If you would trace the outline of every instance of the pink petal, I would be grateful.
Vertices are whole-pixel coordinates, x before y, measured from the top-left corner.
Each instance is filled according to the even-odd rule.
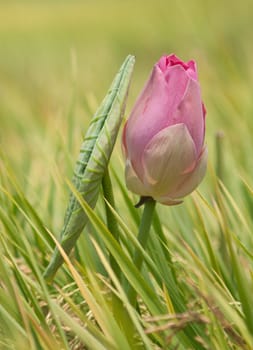
[[[141,196],[149,196],[150,194],[147,189],[137,176],[128,158],[126,162],[125,172],[125,176],[127,188],[134,193],[135,193]]]
[[[201,99],[200,88],[198,82],[193,80],[189,80],[185,93],[179,105],[178,106],[176,111],[170,121],[170,124],[183,123],[187,126],[188,129],[195,144],[197,153],[199,155],[201,151],[203,144],[205,128],[205,123],[203,109],[203,105]]]
[[[158,197],[160,198],[155,198],[156,201],[160,203],[168,206],[172,206],[181,204],[184,201],[182,200],[176,200],[172,199],[169,197]]]
[[[142,160],[144,171],[144,175],[143,182],[153,198],[165,196],[176,189],[181,182],[187,170],[194,168],[196,157],[196,152],[194,143],[188,131],[187,127],[183,124],[178,124],[166,128],[157,133],[145,148]]]
[[[177,201],[189,194],[194,190],[195,190],[202,180],[203,179],[206,172],[208,153],[208,151],[206,147],[205,147],[202,152],[193,171],[185,176],[181,178],[182,181],[174,191],[169,192],[166,196],[158,198],[155,199],[161,203],[165,203],[167,201],[175,200]]]
[[[190,60],[189,62],[184,62],[178,58],[175,54],[172,54],[167,56],[165,55],[161,57],[157,64],[162,71],[162,72],[166,73],[165,72],[170,70],[170,68],[176,65],[181,65],[184,69],[186,73],[191,78],[195,80],[198,80],[197,73],[197,69],[196,64],[194,60]]]
[[[150,140],[161,130],[169,125],[173,124],[172,116],[176,114],[176,109],[185,93],[185,91],[189,79],[184,70],[180,65],[172,66],[167,76],[163,74],[159,67],[155,66],[150,78],[145,87],[142,93],[138,99],[129,118],[125,133],[125,146],[130,159],[135,170],[139,177],[141,177],[143,172],[141,160],[144,149]]]

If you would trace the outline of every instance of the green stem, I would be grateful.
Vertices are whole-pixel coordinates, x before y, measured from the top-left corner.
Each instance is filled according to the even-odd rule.
[[[151,198],[149,198],[145,203],[138,234],[138,240],[143,249],[145,249],[148,241],[149,235],[150,230],[156,202]],[[138,248],[136,248],[133,259],[133,262],[135,266],[138,270],[141,270],[143,260],[143,256],[141,252]],[[134,306],[135,306],[136,302],[136,293],[135,289],[131,286],[129,286],[128,293],[128,298],[130,303]]]
[[[216,173],[217,177],[216,188],[216,196],[217,202],[221,210],[225,215],[225,212],[222,207],[223,207],[221,195],[221,190],[220,181],[224,183],[224,134],[221,130],[216,133]],[[223,260],[224,260],[225,264],[225,266],[230,266],[229,256],[227,247],[226,238],[222,228],[220,228],[220,235],[219,250]]]
[[[119,230],[117,221],[113,213],[112,212],[110,207],[115,208],[115,203],[114,199],[112,186],[110,177],[108,169],[104,172],[104,176],[102,180],[102,185],[104,196],[106,200],[105,202],[105,206],[107,222],[107,226],[109,230],[117,241],[119,240]],[[120,280],[121,276],[121,272],[119,266],[111,253],[110,256],[110,264],[114,272],[119,280]],[[108,202],[110,205],[109,207]]]
[[[216,173],[219,180],[223,181],[224,177],[224,161],[223,157],[224,153],[224,134],[222,131],[218,131],[216,134]]]

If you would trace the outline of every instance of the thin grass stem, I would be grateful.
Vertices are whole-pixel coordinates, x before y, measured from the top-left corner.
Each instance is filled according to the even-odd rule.
[[[107,226],[109,230],[117,241],[119,241],[119,229],[118,225],[117,220],[110,208],[110,205],[114,210],[115,208],[115,202],[113,192],[112,185],[110,177],[109,170],[107,169],[102,180],[102,185],[105,201],[105,208],[106,212]],[[110,264],[115,274],[120,281],[121,278],[121,272],[118,264],[112,254],[110,252]]]
[[[138,234],[138,240],[143,249],[145,249],[148,241],[149,235],[150,230],[156,202],[151,198],[149,198],[145,203]],[[134,253],[133,262],[136,268],[139,270],[141,269],[143,261],[143,256],[139,249],[136,248],[136,249]],[[128,298],[130,303],[134,306],[135,306],[136,302],[136,297],[137,297],[135,289],[131,286],[129,286],[128,293]]]

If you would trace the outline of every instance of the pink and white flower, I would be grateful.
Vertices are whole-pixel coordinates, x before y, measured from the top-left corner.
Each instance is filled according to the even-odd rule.
[[[148,196],[163,204],[172,205],[180,203],[184,197],[193,191],[202,180],[206,172],[207,156],[207,149],[204,144],[205,128],[205,109],[201,97],[200,85],[198,81],[196,65],[194,61],[184,62],[174,55],[161,57],[154,67],[150,77],[136,102],[128,120],[124,127],[122,144],[126,160],[126,168],[125,173],[127,186],[129,190],[141,196]]]

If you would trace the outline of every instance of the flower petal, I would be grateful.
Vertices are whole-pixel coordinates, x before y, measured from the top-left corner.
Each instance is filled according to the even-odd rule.
[[[129,159],[126,160],[125,175],[127,188],[131,191],[141,196],[149,196],[150,194],[144,185],[137,176],[133,168]]]
[[[184,123],[187,127],[194,142],[196,147],[197,155],[199,155],[203,146],[204,135],[205,131],[205,114],[203,109],[203,105],[201,101],[201,97],[200,88],[198,82],[190,79],[187,86],[185,93],[172,118],[170,122],[172,124],[180,123]]]
[[[151,76],[137,101],[129,118],[125,132],[125,147],[134,168],[139,177],[141,178],[143,171],[141,161],[141,159],[144,149],[153,136],[169,125],[175,124],[172,119],[176,112],[176,110],[185,93],[189,78],[182,66],[178,65],[170,67],[170,69],[165,75],[157,65],[153,69]]]
[[[195,167],[193,171],[186,176],[184,180],[176,190],[175,192],[170,194],[172,198],[182,198],[189,194],[199,185],[203,178],[206,172],[207,165],[208,153],[207,147],[204,147]]]
[[[153,199],[157,200],[156,201],[160,203],[168,206],[172,206],[181,204],[184,201],[182,200],[176,200],[169,197],[158,197]]]
[[[142,160],[144,171],[144,175],[143,182],[150,192],[153,198],[165,196],[176,189],[186,175],[185,174],[195,167],[196,159],[196,152],[194,143],[185,125],[183,124],[178,124],[165,128],[156,134],[145,148]]]
[[[168,192],[168,194],[167,195],[163,197],[155,198],[158,202],[169,205],[173,201],[179,201],[187,195],[191,193],[191,192],[195,190],[202,180],[205,174],[207,165],[208,151],[206,147],[204,147],[200,157],[193,171],[182,178],[182,181],[175,190],[174,192]]]

